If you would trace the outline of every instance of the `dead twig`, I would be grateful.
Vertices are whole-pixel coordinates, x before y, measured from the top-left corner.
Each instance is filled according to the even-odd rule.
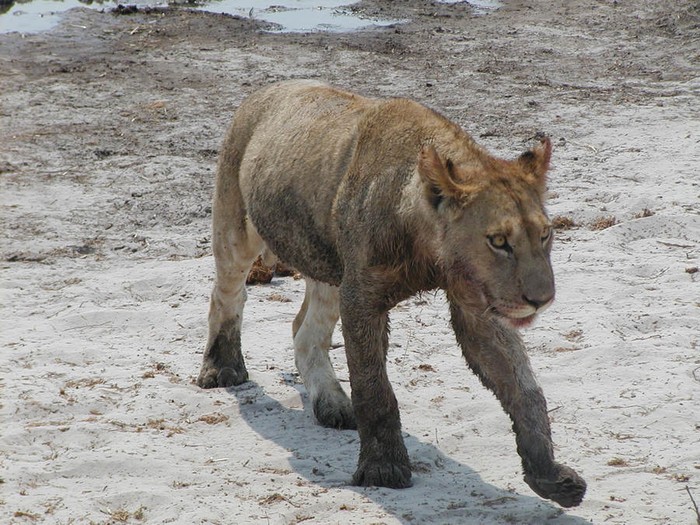
[[[700,525],[700,511],[696,502],[695,501],[688,485],[687,484],[685,488],[689,496],[694,507],[697,519],[697,524]]]
[[[590,150],[595,154],[598,154],[600,150],[594,146],[573,141],[570,141],[570,143],[576,146],[580,147],[584,147]]]
[[[684,248],[694,248],[694,245],[690,244],[684,244],[674,243],[662,241],[657,240],[656,242],[665,246],[671,247]]]

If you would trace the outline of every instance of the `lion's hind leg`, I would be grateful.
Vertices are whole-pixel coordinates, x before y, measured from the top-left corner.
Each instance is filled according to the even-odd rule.
[[[321,425],[333,428],[352,429],[357,428],[351,401],[340,385],[334,371],[328,354],[331,344],[332,334],[339,317],[339,288],[307,278],[305,296],[302,307],[294,322],[294,335],[295,361],[311,400],[315,416]]]
[[[243,209],[235,203],[214,203],[214,223],[213,248],[216,265],[216,281],[211,296],[209,315],[209,335],[197,384],[204,388],[227,387],[238,385],[248,380],[248,375],[241,349],[241,327],[243,310],[247,295],[245,286],[248,273],[254,261],[266,246],[249,220],[240,218]]]

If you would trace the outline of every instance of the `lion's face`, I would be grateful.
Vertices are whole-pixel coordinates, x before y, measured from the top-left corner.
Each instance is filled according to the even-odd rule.
[[[537,198],[527,198],[516,204],[511,195],[498,188],[489,188],[460,212],[453,212],[453,217],[445,225],[442,247],[442,255],[449,281],[465,281],[479,292],[486,307],[515,326],[528,325],[537,314],[550,305],[554,298],[554,282],[550,259],[552,239],[552,228]]]
[[[472,307],[481,307],[514,326],[523,326],[532,322],[537,315],[553,302],[555,290],[550,255],[552,240],[552,228],[543,207],[544,177],[549,161],[551,147],[546,140],[541,147],[525,154],[515,161],[498,161],[478,170],[466,171],[448,161],[432,164],[431,169],[443,167],[442,176],[450,179],[432,179],[427,198],[432,200],[432,204],[439,227],[439,257],[447,278],[449,288],[468,298]]]

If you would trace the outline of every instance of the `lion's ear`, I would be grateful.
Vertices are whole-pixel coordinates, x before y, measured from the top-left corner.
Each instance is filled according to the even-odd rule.
[[[424,145],[421,150],[418,157],[418,171],[424,183],[425,191],[427,197],[432,205],[436,208],[444,198],[458,198],[463,192],[455,179],[454,167],[452,161],[448,159],[444,163],[435,148],[431,145]]]
[[[546,188],[546,174],[549,169],[552,151],[552,145],[550,140],[547,136],[540,138],[540,143],[534,148],[522,154],[517,160],[525,173],[525,177],[528,182],[533,185],[543,194]]]

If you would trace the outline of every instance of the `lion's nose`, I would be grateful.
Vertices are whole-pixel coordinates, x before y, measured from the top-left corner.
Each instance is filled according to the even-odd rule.
[[[554,295],[549,293],[548,295],[541,297],[529,297],[526,295],[522,296],[523,301],[530,305],[534,307],[538,310],[552,302]]]

